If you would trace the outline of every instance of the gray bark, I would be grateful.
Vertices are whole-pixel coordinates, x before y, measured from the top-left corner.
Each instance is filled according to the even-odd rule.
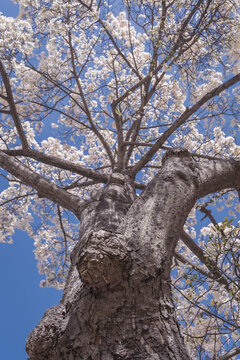
[[[136,199],[133,183],[128,175],[113,174],[104,190],[95,197],[82,211],[80,239],[71,256],[72,266],[66,285],[61,304],[49,309],[40,322],[28,337],[26,348],[30,360],[82,359],[86,360],[149,359],[174,359],[185,360],[189,359],[176,319],[171,293],[170,280],[170,268],[176,245],[189,212],[197,199],[211,192],[215,192],[227,187],[240,186],[240,163],[235,161],[207,161],[196,162],[185,149],[177,149],[165,155],[162,168],[143,193]]]

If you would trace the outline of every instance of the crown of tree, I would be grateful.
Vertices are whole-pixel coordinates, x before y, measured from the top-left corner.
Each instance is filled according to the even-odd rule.
[[[215,172],[206,189],[200,191],[179,237],[172,265],[172,286],[177,313],[182,325],[182,331],[193,358],[217,355],[219,359],[229,359],[224,353],[237,354],[231,348],[237,345],[239,326],[239,269],[240,239],[239,170],[240,148],[239,144],[240,56],[239,25],[239,0],[124,0],[51,0],[18,0],[21,10],[17,19],[0,15],[0,157],[1,175],[5,187],[0,196],[0,218],[1,242],[11,242],[15,229],[27,231],[34,241],[39,272],[47,277],[40,285],[63,288],[70,268],[70,255],[79,238],[79,221],[90,204],[100,199],[108,184],[123,184],[127,176],[138,197],[171,157],[191,157],[193,163],[207,173]],[[217,172],[226,174],[221,185]]]

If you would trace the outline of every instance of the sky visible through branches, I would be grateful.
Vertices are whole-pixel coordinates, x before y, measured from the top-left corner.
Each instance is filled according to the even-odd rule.
[[[26,230],[35,240],[35,252],[40,272],[46,276],[41,281],[42,286],[63,287],[69,264],[69,254],[77,239],[78,227],[66,209],[76,213],[79,198],[87,201],[97,189],[105,184],[111,171],[129,171],[136,176],[135,185],[139,194],[161,165],[163,153],[170,147],[187,147],[199,162],[203,158],[222,157],[226,159],[240,156],[239,121],[239,88],[233,86],[240,81],[238,56],[240,47],[234,31],[239,27],[234,21],[232,3],[228,1],[229,12],[216,0],[189,2],[187,9],[182,1],[167,2],[149,2],[127,1],[118,9],[118,0],[112,14],[110,2],[100,2],[103,9],[99,18],[97,5],[89,6],[81,0],[68,4],[60,1],[42,2],[40,8],[29,7],[30,22],[21,21],[23,14],[18,19],[19,37],[15,37],[14,20],[7,21],[9,48],[4,48],[0,69],[2,80],[1,110],[2,126],[6,131],[0,139],[6,158],[19,165],[14,158],[23,157],[22,163],[38,175],[55,182],[54,195],[27,187],[21,177],[22,184],[14,183],[9,191],[26,198],[19,207],[13,200],[15,214],[5,207],[10,219],[3,219],[2,242],[10,240],[15,227],[4,227],[12,218],[16,223],[16,228]],[[226,193],[200,200],[190,214],[176,252],[173,274],[173,285],[176,303],[183,304],[178,309],[187,340],[201,335],[209,352],[215,351],[214,344],[220,352],[219,341],[203,335],[208,326],[214,332],[219,320],[224,332],[221,340],[227,348],[227,334],[233,334],[231,342],[237,341],[238,324],[234,329],[233,320],[237,323],[238,271],[237,258],[231,248],[239,252],[238,225],[240,207],[236,191],[227,189]],[[15,236],[18,247],[16,260],[9,254],[2,255],[9,286],[3,294],[15,290],[18,285],[34,294],[25,274],[21,275],[24,285],[17,279],[17,286],[12,280],[33,257],[27,254],[26,244],[32,244],[29,238],[18,231]],[[226,273],[231,284],[224,278],[217,283],[211,276],[211,270],[218,279],[219,270],[213,267],[211,255]],[[17,7],[6,0],[1,11],[8,16],[17,16]],[[66,189],[72,196],[73,202],[66,201],[63,195]],[[29,224],[39,213],[42,219],[39,224]],[[194,246],[193,237],[210,258],[206,260],[200,247]],[[192,308],[193,296],[198,298],[197,311]],[[199,356],[204,357],[200,342],[196,340]],[[31,300],[31,306],[23,300],[34,312],[38,302]],[[16,269],[8,265],[10,258],[12,264],[22,261]],[[11,99],[11,85],[14,90],[15,103]],[[26,273],[36,274],[35,261],[33,268]],[[54,206],[51,202],[55,195],[59,197]],[[34,322],[24,336],[38,322],[34,317]],[[18,291],[29,300],[26,291]],[[222,290],[221,303],[216,299]],[[2,172],[2,189],[6,186]],[[214,230],[208,222],[216,223]],[[195,326],[189,327],[193,317]],[[8,119],[10,106],[12,119]],[[20,0],[28,6],[28,0]],[[55,155],[61,157],[57,163]],[[207,11],[211,4],[212,13]]]
[[[27,356],[25,349],[26,338],[30,332],[42,317],[46,309],[59,303],[63,291],[52,288],[40,288],[39,284],[43,276],[38,275],[37,263],[33,254],[34,247],[32,239],[28,236],[26,232],[16,231],[13,240],[13,244],[1,244],[0,255],[0,281],[1,287],[0,306],[1,310],[0,333],[1,343],[0,358],[8,360],[26,360]],[[4,0],[0,2],[0,10],[4,15],[16,17],[18,14],[18,6],[14,4],[9,0]],[[0,184],[1,190],[8,185],[1,177]]]

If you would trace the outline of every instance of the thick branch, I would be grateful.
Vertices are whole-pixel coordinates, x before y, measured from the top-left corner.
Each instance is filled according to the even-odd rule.
[[[64,190],[55,184],[40,175],[29,169],[24,165],[18,161],[1,151],[0,152],[0,166],[4,169],[27,185],[30,186],[37,191],[40,197],[43,197],[48,199],[71,211],[78,217],[80,216],[80,211],[83,204],[78,197],[75,196]]]
[[[145,270],[136,267],[136,275],[139,271],[148,274],[155,274],[161,267],[167,274],[175,249],[176,245],[187,217],[190,210],[198,199],[210,193],[219,191],[225,188],[234,187],[240,184],[240,161],[228,160],[207,160],[195,161],[194,157],[185,149],[180,149],[176,148],[167,152],[163,158],[161,170],[148,185],[143,193],[134,203],[130,209],[127,217],[120,227],[129,241],[137,250],[137,257],[142,256],[140,263],[145,263]],[[214,262],[206,258],[204,253],[188,236],[183,234],[183,238],[189,247],[200,259],[207,267],[216,279],[227,287],[228,283]]]
[[[86,167],[81,166],[70,161],[62,159],[58,157],[44,154],[35,150],[29,149],[27,150],[3,150],[2,152],[10,156],[22,156],[31,158],[36,160],[42,163],[72,172],[76,174],[82,175],[82,176],[93,180],[97,183],[102,183],[106,184],[109,178],[107,174],[100,173],[96,171]],[[134,181],[134,185],[136,189],[144,190],[146,186],[143,184]]]
[[[224,190],[224,189],[235,188],[240,187],[240,160],[228,159],[215,159],[213,160],[203,159],[196,163],[196,177],[199,184],[197,197],[198,199],[206,195]]]
[[[44,154],[35,150],[30,149],[28,150],[9,150],[3,151],[7,154],[13,156],[23,156],[31,158],[36,160],[42,163],[72,172],[93,180],[98,180],[98,181],[103,183],[107,183],[108,179],[108,175],[105,174],[101,174],[91,169],[84,167],[81,166],[70,161],[62,159],[58,157]]]

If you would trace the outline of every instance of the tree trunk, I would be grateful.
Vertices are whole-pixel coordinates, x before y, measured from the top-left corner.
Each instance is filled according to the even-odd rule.
[[[127,175],[113,174],[103,192],[96,197],[82,213],[82,221],[79,241],[71,256],[72,266],[61,304],[48,310],[39,324],[29,335],[26,347],[30,360],[39,360],[43,359],[60,360],[82,359],[86,360],[149,359],[189,359],[189,357],[177,324],[170,286],[170,276],[172,257],[181,231],[188,214],[198,197],[205,191],[198,178],[194,161],[185,150],[178,150],[167,155],[163,161],[162,169],[148,186],[141,196],[136,199],[132,183]]]

